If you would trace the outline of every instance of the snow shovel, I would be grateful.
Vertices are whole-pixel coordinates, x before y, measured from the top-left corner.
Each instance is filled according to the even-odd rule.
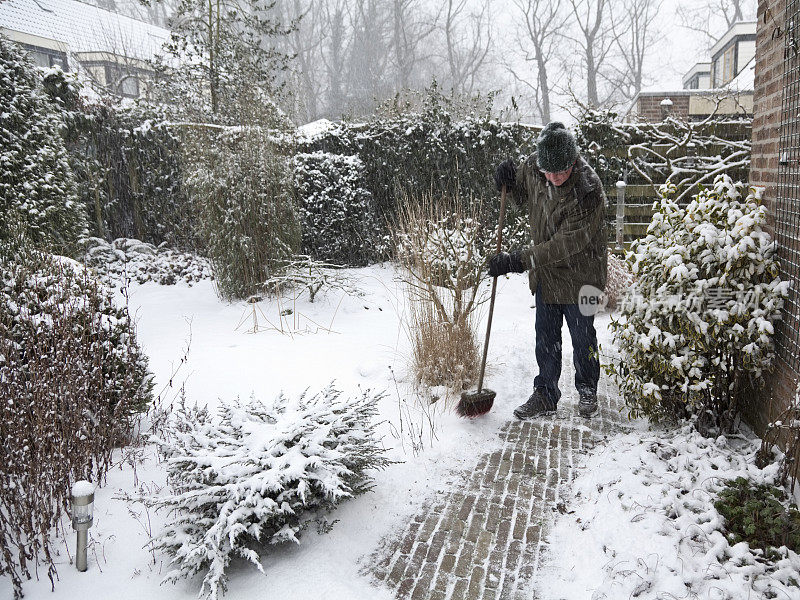
[[[463,392],[460,400],[456,407],[456,411],[460,416],[471,418],[488,413],[492,406],[497,392],[482,387],[484,378],[496,294],[497,282],[497,277],[493,277],[486,333],[482,359],[476,391]],[[502,185],[502,189],[497,236],[497,253],[501,253],[502,239],[506,202],[506,186]]]

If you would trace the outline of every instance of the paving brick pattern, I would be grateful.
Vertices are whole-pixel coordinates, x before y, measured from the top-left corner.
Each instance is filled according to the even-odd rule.
[[[423,508],[397,537],[387,542],[370,563],[373,577],[394,589],[398,598],[417,600],[499,600],[535,597],[535,581],[543,550],[547,527],[562,506],[562,499],[580,458],[602,438],[620,431],[624,421],[617,398],[605,380],[601,384],[600,411],[588,420],[577,415],[577,396],[563,395],[556,416],[524,422],[511,419],[500,431],[502,446],[494,452],[480,457],[472,472],[465,473],[462,483]]]

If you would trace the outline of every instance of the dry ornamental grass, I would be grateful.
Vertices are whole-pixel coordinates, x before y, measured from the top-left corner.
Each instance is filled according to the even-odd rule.
[[[480,206],[474,202],[467,205],[459,198],[423,196],[419,199],[408,198],[401,211],[396,236],[397,255],[401,263],[408,307],[408,330],[412,341],[413,367],[418,383],[429,386],[445,386],[460,392],[473,384],[480,359],[476,335],[477,309],[483,301],[480,285],[484,277],[487,233],[478,220]]]

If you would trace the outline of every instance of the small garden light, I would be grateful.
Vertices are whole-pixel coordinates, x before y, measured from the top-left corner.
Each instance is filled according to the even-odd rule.
[[[85,480],[81,480],[74,483],[71,490],[72,512],[72,524],[77,533],[76,564],[77,570],[83,572],[87,570],[87,555],[88,529],[92,526],[93,522],[94,485],[90,482]]]

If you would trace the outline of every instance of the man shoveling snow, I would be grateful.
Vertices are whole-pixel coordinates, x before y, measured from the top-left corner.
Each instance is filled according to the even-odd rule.
[[[528,271],[531,291],[535,296],[536,314],[536,355],[538,374],[534,381],[534,390],[528,401],[514,410],[515,417],[526,419],[555,411],[561,395],[558,385],[562,362],[561,343],[562,320],[566,320],[572,340],[575,369],[575,385],[579,394],[579,413],[587,418],[597,411],[597,391],[600,369],[594,318],[606,282],[607,260],[607,238],[605,228],[605,196],[599,177],[580,155],[573,135],[560,122],[552,122],[544,128],[537,140],[536,151],[522,163],[518,171],[510,158],[496,168],[495,180],[499,190],[503,186],[512,191],[516,205],[528,210],[531,244],[517,251],[498,253],[489,260],[489,275],[494,277],[508,273]]]

